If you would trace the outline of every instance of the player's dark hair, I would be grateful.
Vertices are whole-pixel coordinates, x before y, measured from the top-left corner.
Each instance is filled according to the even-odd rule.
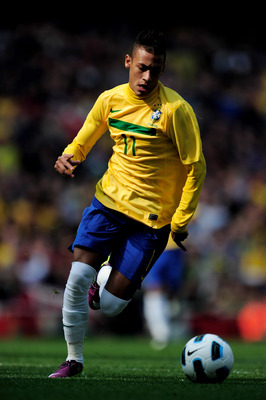
[[[142,47],[148,52],[157,55],[163,55],[164,61],[164,63],[166,59],[165,38],[164,34],[155,30],[151,30],[147,29],[140,32],[137,36],[131,50],[131,55],[132,57],[134,52],[137,46],[138,47]]]

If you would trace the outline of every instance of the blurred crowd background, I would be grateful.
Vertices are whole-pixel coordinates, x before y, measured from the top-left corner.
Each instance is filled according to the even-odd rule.
[[[137,33],[125,23],[113,30],[94,27],[72,30],[53,23],[43,21],[37,24],[18,24],[14,27],[3,26],[0,30],[0,337],[23,335],[50,335],[61,334],[61,307],[63,290],[69,272],[71,256],[66,247],[71,244],[84,209],[93,197],[96,183],[106,168],[113,147],[107,132],[97,144],[81,167],[72,181],[55,174],[53,163],[77,133],[98,95],[103,91],[119,84],[127,82],[128,76],[124,66],[124,57]],[[210,330],[221,334],[240,336],[248,340],[261,340],[266,338],[266,155],[266,48],[260,45],[231,41],[207,29],[190,27],[180,28],[173,26],[167,32],[168,52],[166,69],[160,81],[180,93],[193,107],[199,122],[208,172],[197,213],[189,228],[189,237],[186,242],[187,250],[184,259],[184,274],[181,286],[173,299],[173,318],[191,334]],[[90,331],[118,332],[120,323],[121,331],[145,333],[142,315],[142,295],[140,291],[125,313],[114,321],[104,320],[99,311],[91,313]]]

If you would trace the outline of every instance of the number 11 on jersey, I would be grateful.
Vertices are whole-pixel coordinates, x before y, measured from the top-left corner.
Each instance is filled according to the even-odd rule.
[[[126,154],[127,156],[128,150],[128,137],[124,134],[120,135],[123,137],[124,141],[124,154]],[[136,148],[135,150],[136,138],[132,135],[131,134],[130,139],[132,139],[133,143],[132,144],[132,155],[135,156],[136,156]]]

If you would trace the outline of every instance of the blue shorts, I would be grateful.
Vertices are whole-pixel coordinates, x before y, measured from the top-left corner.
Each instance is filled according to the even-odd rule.
[[[144,289],[153,290],[151,289],[163,288],[167,289],[173,292],[177,290],[182,282],[184,266],[184,254],[180,249],[176,248],[177,249],[170,249],[165,250],[156,262],[148,275],[145,279],[143,283]]]
[[[110,254],[110,264],[132,282],[139,286],[142,281],[165,248],[168,240],[170,229],[170,224],[160,229],[154,229],[132,219],[121,213],[106,207],[94,198],[90,207],[85,209],[77,233],[75,240],[72,246],[73,251],[75,246],[85,248],[104,255],[107,258]]]

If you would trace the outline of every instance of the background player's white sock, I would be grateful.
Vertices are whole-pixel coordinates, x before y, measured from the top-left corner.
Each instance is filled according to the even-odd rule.
[[[83,342],[88,320],[88,290],[97,272],[90,266],[84,263],[78,262],[73,262],[64,293],[63,306],[63,325],[65,338],[68,348],[68,355],[67,360],[74,360],[83,363]]]
[[[165,344],[169,341],[171,329],[170,323],[170,319],[168,311],[169,309],[169,305],[166,296],[162,292],[152,291],[147,291],[143,297],[143,306],[144,316],[153,341],[158,343]]]

